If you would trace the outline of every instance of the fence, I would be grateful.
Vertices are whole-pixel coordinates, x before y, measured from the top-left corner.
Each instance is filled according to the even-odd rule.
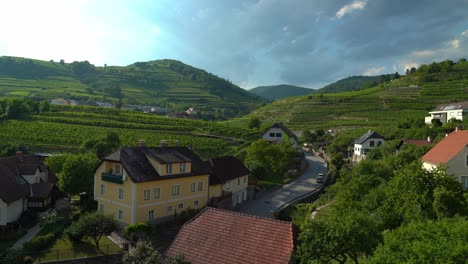
[[[28,258],[32,258],[34,261],[34,263],[39,263],[61,261],[68,260],[89,258],[93,257],[102,256],[107,256],[120,255],[126,252],[128,248],[128,244],[118,244],[118,246],[115,244],[109,244],[105,245],[100,245],[100,249],[96,249],[93,245],[93,247],[75,247],[55,249],[51,249],[43,251],[39,251],[21,252],[21,259]]]

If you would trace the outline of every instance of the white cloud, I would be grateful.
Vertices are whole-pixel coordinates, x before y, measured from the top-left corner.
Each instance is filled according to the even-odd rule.
[[[461,33],[461,36],[468,37],[468,29],[464,31]]]
[[[414,62],[404,62],[400,64],[401,73],[402,72],[406,72],[407,69],[416,68],[420,67],[419,66],[419,64]]]
[[[455,49],[459,48],[460,44],[460,40],[456,39],[452,40],[450,43],[451,47]]]
[[[365,0],[359,0],[352,2],[353,3],[344,6],[340,8],[341,9],[337,12],[335,17],[338,19],[340,19],[345,15],[353,12],[356,10],[360,10],[364,9],[367,3],[367,1]]]
[[[427,50],[423,50],[413,51],[412,54],[413,55],[417,57],[429,57],[433,56],[435,52],[433,50],[429,50],[429,49]]]
[[[375,66],[370,68],[369,68],[365,70],[362,74],[362,75],[366,76],[370,76],[382,74],[385,69],[385,67],[381,66]]]

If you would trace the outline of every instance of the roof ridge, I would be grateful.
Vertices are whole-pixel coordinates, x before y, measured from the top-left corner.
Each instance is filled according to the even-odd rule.
[[[274,222],[285,223],[291,225],[294,223],[290,222],[289,222],[272,218],[263,217],[259,216],[253,215],[248,214],[234,211],[226,210],[218,208],[210,207],[206,207],[202,212],[206,210],[212,209],[217,211],[230,213],[235,215],[246,216],[248,217],[261,219],[265,220],[269,220]],[[194,216],[193,220],[195,218]]]

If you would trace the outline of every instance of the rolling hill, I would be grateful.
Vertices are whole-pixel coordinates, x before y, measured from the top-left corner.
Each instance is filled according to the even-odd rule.
[[[362,89],[366,87],[368,88],[377,85],[381,80],[382,76],[352,76],[345,78],[333,83],[327,85],[321,88],[313,91],[316,93],[332,93],[352,91],[358,90]]]
[[[24,58],[10,57],[0,57],[0,96],[20,96],[41,99],[62,98],[86,101],[97,101],[130,104],[148,105],[166,107],[173,111],[184,110],[193,105],[203,119],[224,119],[246,114],[262,105],[266,100],[250,93],[226,80],[205,71],[174,60],[159,60],[147,62],[138,62],[124,67],[114,66],[95,67],[87,61],[70,63],[49,61],[43,61]]]
[[[399,123],[409,119],[419,120],[423,121],[429,110],[433,109],[441,103],[468,101],[468,63],[462,60],[457,63],[446,61],[422,66],[414,73],[384,82],[374,87],[348,92],[319,94],[281,99],[254,111],[250,115],[228,121],[229,123],[244,126],[252,116],[256,116],[264,123],[282,122],[292,129],[316,129],[320,128],[327,129],[377,129],[387,131],[397,128]]]
[[[248,91],[262,97],[271,100],[281,99],[282,98],[296,96],[311,94],[314,90],[307,88],[290,85],[282,84],[281,85],[263,86],[258,86]]]

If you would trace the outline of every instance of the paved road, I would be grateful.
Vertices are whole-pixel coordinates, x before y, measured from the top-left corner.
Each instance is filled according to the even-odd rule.
[[[302,176],[278,189],[264,195],[256,200],[248,201],[240,210],[240,212],[253,215],[265,217],[271,217],[271,212],[274,211],[284,204],[297,197],[312,191],[313,191],[322,185],[316,182],[316,178],[319,173],[327,173],[326,163],[319,158],[310,154],[306,153],[306,160],[308,163],[308,167]]]

